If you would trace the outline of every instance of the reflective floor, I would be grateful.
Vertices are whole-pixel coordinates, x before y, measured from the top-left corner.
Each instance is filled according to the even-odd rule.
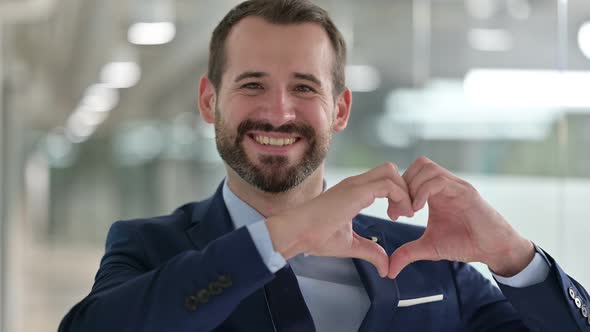
[[[55,246],[44,245],[37,243],[27,236],[24,229],[14,231],[10,241],[10,248],[11,254],[8,272],[10,287],[7,294],[10,300],[8,308],[9,325],[7,331],[18,332],[55,331],[61,319],[71,307],[88,293],[93,283],[94,274],[97,269],[100,258],[104,252],[102,248]]]

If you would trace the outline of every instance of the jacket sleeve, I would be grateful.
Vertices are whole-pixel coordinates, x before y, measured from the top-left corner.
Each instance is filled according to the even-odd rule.
[[[566,274],[552,257],[543,252],[551,265],[550,273],[543,282],[523,288],[516,288],[500,284],[501,289],[503,293],[520,314],[525,325],[532,331],[590,331],[590,321],[588,317],[588,306],[590,299],[586,290],[575,280]]]
[[[59,326],[59,332],[130,331],[211,331],[225,320],[241,301],[272,279],[273,275],[264,264],[246,228],[240,228],[213,241],[202,250],[191,250],[180,253],[154,269],[146,267],[147,257],[133,222],[116,222],[111,228],[107,237],[106,251],[95,279],[95,283],[89,295],[70,310]]]
[[[580,299],[580,307],[588,303],[588,295],[582,286],[564,273],[554,260],[547,256],[552,268],[544,281],[524,288],[515,288],[499,283],[500,290],[468,264],[452,262],[452,265],[463,323],[468,331],[507,332],[536,331],[590,331],[590,326],[575,303],[575,296]],[[574,297],[568,294],[573,291]]]

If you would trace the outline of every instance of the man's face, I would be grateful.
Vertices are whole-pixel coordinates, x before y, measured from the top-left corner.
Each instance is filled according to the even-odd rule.
[[[332,68],[334,53],[327,35],[321,26],[315,24],[281,25],[271,24],[260,18],[247,17],[234,26],[226,41],[226,65],[215,103],[215,126],[217,147],[223,160],[244,180],[263,191],[275,193],[287,191],[298,185],[321,166],[327,154],[333,132],[343,129],[340,112],[332,92]]]

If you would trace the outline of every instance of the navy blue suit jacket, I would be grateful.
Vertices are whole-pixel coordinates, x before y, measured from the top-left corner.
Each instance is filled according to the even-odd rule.
[[[117,222],[112,225],[106,241],[106,250],[90,294],[70,310],[59,326],[59,332],[176,331],[274,331],[262,287],[274,278],[263,262],[246,228],[234,229],[222,197],[221,185],[214,196],[204,201],[184,205],[168,216]],[[499,290],[467,264],[445,261],[422,261],[411,264],[394,280],[380,278],[372,265],[362,260],[353,260],[371,301],[371,305],[359,331],[590,331],[590,327],[570,294],[577,296],[586,305],[590,300],[584,288],[563,272],[555,261],[548,256],[552,264],[550,273],[544,282],[525,288],[503,287]],[[376,236],[389,255],[403,243],[419,238],[424,228],[358,215],[353,222],[353,229],[364,237]],[[405,307],[397,307],[399,300],[429,296],[442,293],[444,300]],[[194,301],[206,290],[211,290],[208,294],[203,304]]]

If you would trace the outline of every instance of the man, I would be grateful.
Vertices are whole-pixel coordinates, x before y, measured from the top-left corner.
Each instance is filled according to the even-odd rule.
[[[424,157],[417,159],[401,176],[392,162],[347,179],[324,191],[324,161],[333,134],[345,129],[351,109],[351,91],[344,86],[345,43],[325,11],[304,0],[253,0],[244,2],[229,12],[212,34],[208,73],[200,79],[199,111],[206,122],[215,123],[217,147],[226,165],[227,177],[210,199],[182,206],[169,216],[114,223],[109,233],[105,253],[91,293],[66,315],[59,331],[480,331],[590,331],[587,304],[590,300],[584,288],[565,274],[552,258],[516,232],[469,184]],[[429,213],[428,227],[424,229],[358,214],[378,198],[389,199],[388,215],[393,221],[402,216],[411,217],[428,203]],[[501,292],[464,262],[485,262],[500,283]]]

